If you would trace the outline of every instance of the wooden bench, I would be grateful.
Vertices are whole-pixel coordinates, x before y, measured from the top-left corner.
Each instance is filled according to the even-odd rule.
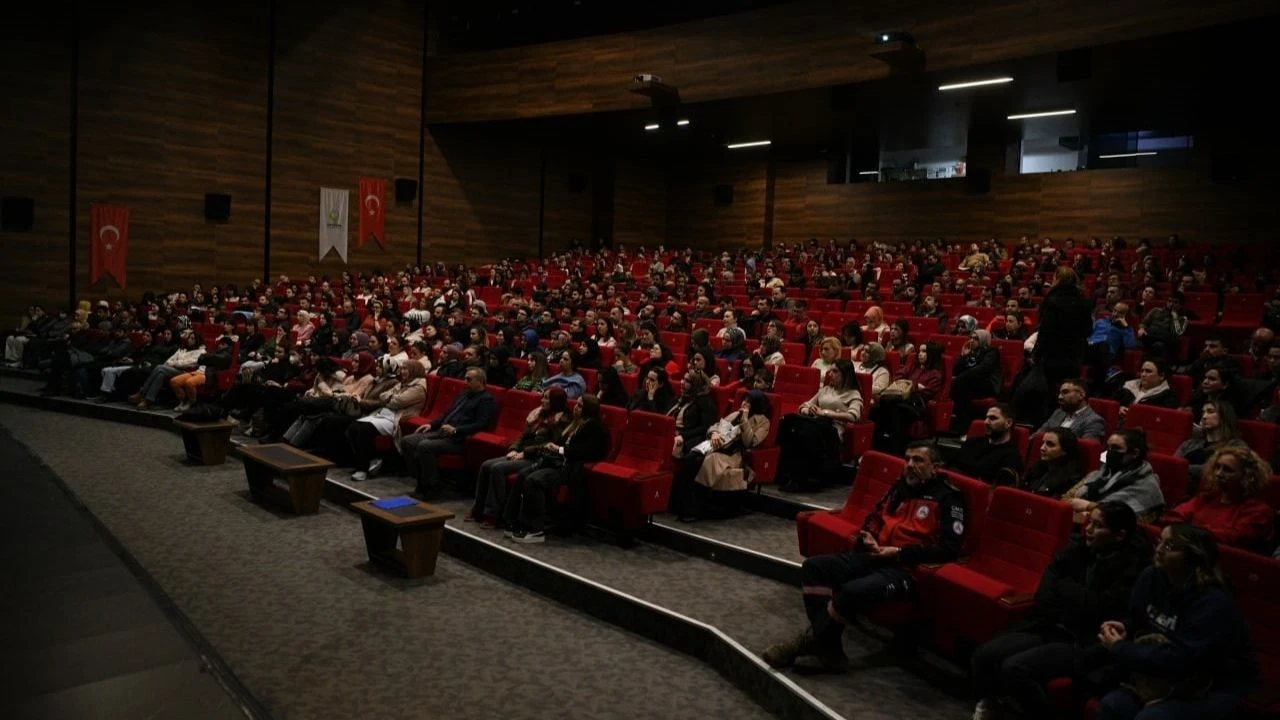
[[[418,578],[433,575],[441,544],[445,522],[456,517],[453,513],[443,508],[415,500],[410,504],[388,509],[375,506],[373,501],[356,502],[351,506],[360,516],[369,559],[372,563],[384,566],[409,578]],[[396,548],[398,538],[402,549]]]
[[[223,420],[208,422],[187,422],[175,420],[175,425],[180,429],[187,458],[193,463],[208,466],[224,464],[229,446],[234,423]]]
[[[241,454],[250,491],[258,499],[277,503],[296,514],[313,514],[318,512],[327,470],[334,465],[325,459],[304,452],[286,444],[268,444],[241,448]],[[276,478],[283,479],[289,485],[287,490],[275,483]]]

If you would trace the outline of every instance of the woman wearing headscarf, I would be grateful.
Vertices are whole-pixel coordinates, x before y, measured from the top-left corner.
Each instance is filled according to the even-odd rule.
[[[376,361],[370,353],[364,352],[356,356],[353,371],[345,376],[336,387],[321,382],[322,373],[318,374],[316,384],[296,404],[295,410],[296,418],[283,434],[283,441],[296,447],[306,449],[317,445],[312,440],[327,442],[340,440],[339,436],[332,432],[325,433],[323,437],[316,437],[316,431],[327,423],[331,427],[338,425],[331,418],[353,420],[359,413],[359,402],[372,388],[375,378]],[[341,423],[344,430],[346,422]]]
[[[762,444],[768,436],[770,428],[770,404],[764,392],[753,390],[747,392],[739,409],[718,421],[707,432],[706,440],[693,447],[680,465],[673,482],[669,510],[683,522],[698,518],[711,496],[716,498],[715,504],[723,506],[721,499],[727,500],[734,493],[745,491],[751,480],[751,470],[744,467],[742,452]]]
[[[954,433],[964,434],[977,414],[972,405],[974,399],[996,397],[1002,388],[1002,377],[999,351],[991,345],[991,335],[987,330],[971,329],[968,334],[970,339],[963,347],[954,365],[950,397],[954,402],[954,411],[951,428]],[[973,317],[967,315],[957,320],[958,325],[967,318],[965,325],[977,325]]]
[[[399,383],[375,396],[363,398],[360,402],[361,409],[368,413],[349,426],[346,433],[352,454],[354,470],[351,480],[362,481],[381,468],[382,460],[375,457],[374,439],[377,435],[394,437],[398,448],[400,436],[400,421],[420,412],[427,398],[425,369],[419,363],[406,363],[398,368],[396,375]]]
[[[481,464],[477,478],[475,501],[464,520],[482,522],[488,527],[494,527],[506,503],[508,474],[519,472],[533,465],[540,450],[548,443],[558,443],[569,420],[567,409],[567,396],[561,388],[553,387],[543,391],[540,405],[529,413],[524,431],[511,445],[505,455],[490,459]]]
[[[626,407],[628,400],[617,370],[613,366],[600,369],[598,377],[598,389],[596,394],[602,405],[614,407]]]
[[[691,448],[704,439],[709,428],[718,419],[714,404],[710,394],[710,385],[704,372],[697,370],[689,370],[683,377],[681,385],[681,393],[676,402],[665,414],[675,418],[676,432],[672,452],[673,457],[679,459],[684,457],[687,448]]]
[[[362,331],[356,331],[349,334],[348,350],[344,353],[343,358],[348,359],[356,357],[359,353],[370,353],[370,335]]]
[[[509,363],[510,352],[509,348],[503,345],[499,345],[488,355],[488,366],[486,370],[487,383],[509,389],[516,385],[516,369]]]
[[[888,341],[891,327],[885,320],[882,308],[878,306],[872,306],[865,312],[863,329],[864,335],[868,341],[878,342],[882,345]]]
[[[522,332],[523,345],[520,356],[526,359],[536,352],[542,352],[542,349],[537,331],[532,328],[527,328]]]
[[[878,400],[889,385],[892,379],[891,374],[884,362],[886,352],[883,346],[877,342],[867,344],[862,361],[854,363],[856,372],[870,375],[872,380],[872,395],[874,399]]]
[[[740,361],[747,357],[745,346],[746,336],[744,331],[739,326],[722,328],[722,334],[723,345],[717,354],[717,358],[733,361]]]

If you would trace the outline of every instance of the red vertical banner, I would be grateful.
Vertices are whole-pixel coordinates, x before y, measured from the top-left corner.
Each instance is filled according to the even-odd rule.
[[[361,178],[359,182],[359,191],[360,205],[358,229],[358,247],[362,247],[369,238],[376,241],[381,248],[385,249],[385,239],[384,235],[385,217],[384,204],[386,183],[384,179],[378,178]]]
[[[129,210],[126,206],[97,203],[91,203],[91,256],[90,283],[97,283],[103,274],[110,274],[123,290],[126,286],[127,281],[126,270],[127,266]]]

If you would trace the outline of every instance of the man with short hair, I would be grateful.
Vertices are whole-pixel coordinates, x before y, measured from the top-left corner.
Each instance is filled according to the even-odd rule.
[[[457,397],[446,412],[401,439],[401,451],[405,459],[408,473],[417,482],[413,494],[422,499],[433,499],[440,491],[440,478],[436,460],[439,454],[457,454],[462,452],[465,440],[469,436],[489,428],[497,414],[496,400],[486,389],[486,375],[483,369],[474,366],[465,372],[466,390]]]
[[[1240,377],[1242,373],[1239,362],[1228,354],[1228,350],[1221,335],[1211,334],[1206,337],[1202,353],[1194,362],[1182,369],[1182,374],[1190,374],[1197,385],[1209,369],[1220,369],[1231,373],[1236,377]]]
[[[762,653],[765,661],[775,669],[792,665],[800,658],[814,658],[817,671],[840,672],[848,667],[842,644],[843,629],[859,614],[882,602],[912,598],[917,585],[911,569],[921,563],[944,563],[956,560],[962,547],[967,520],[964,496],[947,482],[938,468],[937,449],[928,441],[915,441],[907,447],[905,472],[877,503],[853,539],[856,547],[854,551],[811,557],[802,564],[802,594],[810,626],[792,641],[775,644]]]
[[[1093,410],[1088,403],[1085,386],[1081,380],[1072,378],[1063,382],[1059,389],[1058,400],[1059,407],[1036,432],[1041,433],[1062,427],[1069,428],[1078,438],[1102,441],[1105,437],[1107,429],[1105,419]]]
[[[1013,440],[1014,412],[1009,404],[998,403],[988,409],[983,421],[984,431],[983,436],[967,438],[955,456],[952,464],[957,471],[967,476],[979,479],[993,485],[1016,485],[1023,471],[1022,451]]]

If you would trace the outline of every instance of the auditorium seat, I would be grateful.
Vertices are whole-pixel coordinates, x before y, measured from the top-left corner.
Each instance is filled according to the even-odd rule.
[[[954,657],[981,644],[1023,617],[1033,604],[1033,596],[1042,574],[1056,552],[1066,545],[1072,528],[1072,511],[1067,503],[1006,487],[999,487],[994,490],[972,552],[965,561],[943,565],[933,576],[932,587],[936,623],[935,642],[943,653]]]
[[[1135,403],[1129,407],[1125,420],[1125,426],[1131,428],[1144,428],[1151,451],[1172,454],[1182,442],[1189,438],[1192,432],[1193,418],[1189,411],[1157,407],[1152,405]]]
[[[1261,689],[1247,698],[1238,715],[1243,718],[1280,718],[1280,561],[1227,546],[1220,546],[1222,570],[1234,587],[1237,602],[1249,626],[1262,676]]]
[[[776,368],[773,391],[780,398],[783,414],[794,412],[800,405],[814,396],[820,387],[821,378],[818,369],[807,366],[782,365]]]
[[[825,510],[799,513],[796,517],[799,551],[804,557],[848,551],[854,548],[853,536],[857,533],[866,517],[874,508],[877,501],[889,490],[905,469],[905,459],[870,450],[862,456],[855,479],[843,505],[839,510]]]
[[[1239,420],[1239,427],[1242,439],[1267,462],[1272,462],[1280,445],[1280,426],[1273,423],[1257,420]]]
[[[525,391],[510,390],[505,393],[493,430],[478,432],[466,440],[466,452],[469,466],[474,466],[477,470],[484,461],[504,455],[512,444],[523,434],[528,415],[541,404],[541,393]]]
[[[596,463],[586,473],[587,488],[593,510],[593,518],[608,527],[616,529],[633,530],[640,528],[649,515],[667,510],[672,481],[673,463],[671,451],[675,435],[675,419],[671,416],[642,412],[631,412],[618,449],[612,460]]]
[[[1168,381],[1171,389],[1175,392],[1180,407],[1188,406],[1194,387],[1194,380],[1190,375],[1176,374],[1169,374]]]
[[[1150,452],[1147,459],[1158,478],[1164,498],[1164,507],[1170,508],[1178,504],[1186,498],[1189,479],[1189,464],[1187,460],[1173,455],[1156,452]]]
[[[1100,398],[1088,398],[1088,405],[1106,421],[1106,431],[1108,435],[1114,433],[1119,422],[1119,410],[1120,406],[1118,402],[1112,400]]]
[[[432,389],[430,381],[428,387],[428,397],[423,410],[419,415],[406,418],[401,421],[402,432],[406,434],[415,432],[417,427],[427,424],[431,419],[443,416],[455,399],[465,391],[466,385],[464,380],[455,378],[439,378],[439,376],[428,376],[437,380]]]

